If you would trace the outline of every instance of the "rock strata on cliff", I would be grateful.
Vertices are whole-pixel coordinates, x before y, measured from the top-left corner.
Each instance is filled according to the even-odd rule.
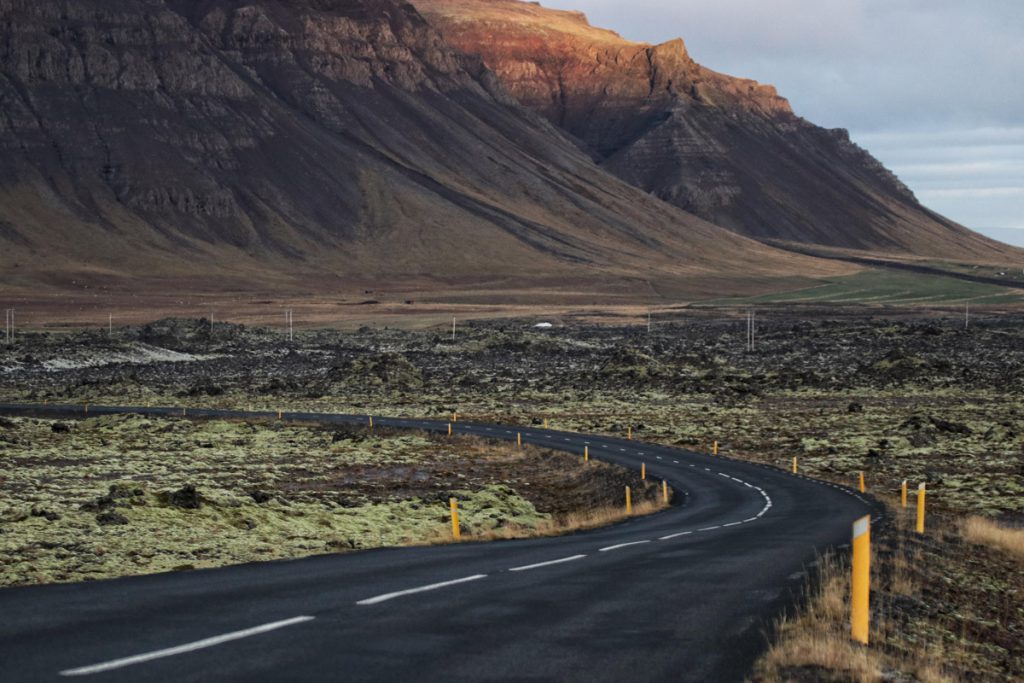
[[[657,45],[630,42],[611,31],[590,26],[583,14],[549,9],[520,0],[413,0],[414,4],[457,48],[482,58],[513,96],[574,136],[603,166],[623,179],[679,207],[740,233],[760,239],[901,256],[920,256],[1006,262],[1012,250],[968,230],[922,207],[904,184],[840,130],[824,130],[793,114],[790,104],[771,86],[720,74],[693,61],[681,39]]]

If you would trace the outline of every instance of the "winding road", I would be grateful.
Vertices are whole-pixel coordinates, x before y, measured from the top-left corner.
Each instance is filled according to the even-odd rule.
[[[849,543],[852,521],[878,509],[854,491],[761,465],[630,440],[551,430],[456,422],[454,432],[510,441],[521,431],[524,442],[581,455],[587,445],[592,457],[637,469],[645,462],[649,478],[664,479],[676,492],[676,503],[666,511],[601,529],[552,538],[385,549],[87,583],[0,589],[0,681],[38,681],[77,678],[108,681],[742,681],[765,646],[772,621],[794,603],[820,553]],[[0,414],[81,417],[83,407],[0,404]],[[283,419],[297,422],[366,423],[366,416],[284,412]],[[374,417],[374,425],[447,432],[448,422]],[[189,416],[246,419],[277,418],[277,413],[190,409]],[[130,412],[181,416],[181,409],[89,406],[89,415]]]

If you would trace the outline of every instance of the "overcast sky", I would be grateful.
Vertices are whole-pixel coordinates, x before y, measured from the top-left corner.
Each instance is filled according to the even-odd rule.
[[[541,0],[544,6],[583,10],[593,25],[613,29],[628,39],[656,43],[683,36],[693,58],[710,68],[776,85],[798,114],[823,126],[849,128],[853,138],[898,174],[926,205],[967,226],[1024,246],[1024,0]]]

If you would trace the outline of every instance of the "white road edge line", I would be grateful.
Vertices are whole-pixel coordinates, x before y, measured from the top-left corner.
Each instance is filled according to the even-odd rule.
[[[649,540],[639,540],[641,541],[627,542],[605,547],[599,549],[599,552],[605,552],[636,545],[648,543],[651,541]]]
[[[517,572],[568,562],[578,560],[587,556],[584,554],[579,554],[574,556],[528,565],[510,568],[508,571]]]
[[[253,636],[289,626],[314,620],[314,616],[300,616],[289,619],[269,623],[251,628],[220,635],[173,647],[132,656],[87,666],[60,671],[59,675],[68,677],[88,675],[105,672],[136,664],[207,648],[228,642]]]
[[[414,588],[380,595],[358,601],[356,605],[373,605],[402,596],[434,590],[484,578],[488,575],[481,574],[461,578]]]

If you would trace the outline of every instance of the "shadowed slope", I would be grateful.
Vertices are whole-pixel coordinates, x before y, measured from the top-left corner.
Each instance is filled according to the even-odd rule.
[[[0,129],[0,235],[7,283],[57,282],[115,276],[213,277],[240,287],[294,280],[317,289],[318,278],[403,280],[425,278],[454,284],[515,277],[525,282],[560,282],[569,278],[596,287],[635,278],[677,280],[682,288],[715,289],[715,282],[696,284],[707,274],[770,278],[780,274],[827,272],[831,265],[775,251],[674,209],[602,171],[546,121],[515,104],[480,61],[454,50],[410,5],[384,0],[82,0],[0,1],[0,98],[4,103]]]

